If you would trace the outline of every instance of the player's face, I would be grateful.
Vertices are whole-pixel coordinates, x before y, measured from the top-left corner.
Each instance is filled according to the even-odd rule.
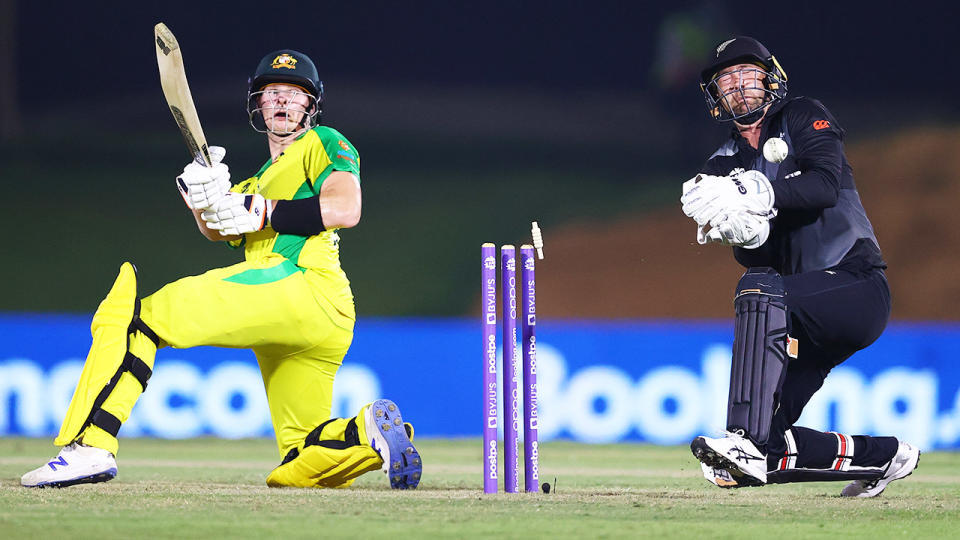
[[[264,87],[259,97],[259,103],[265,124],[269,131],[277,133],[293,133],[301,128],[301,122],[306,114],[312,100],[310,95],[305,92],[301,87],[288,84],[274,83]]]
[[[766,76],[764,72],[754,64],[738,64],[722,69],[715,78],[717,87],[720,93],[719,100],[722,105],[727,111],[738,115],[747,113],[762,106],[765,95],[763,82]]]

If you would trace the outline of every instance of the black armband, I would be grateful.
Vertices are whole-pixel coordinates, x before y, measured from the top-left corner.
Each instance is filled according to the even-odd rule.
[[[319,196],[293,200],[277,200],[275,206],[270,217],[270,223],[273,229],[279,233],[293,234],[304,236],[311,236],[326,230],[324,225],[319,202]]]

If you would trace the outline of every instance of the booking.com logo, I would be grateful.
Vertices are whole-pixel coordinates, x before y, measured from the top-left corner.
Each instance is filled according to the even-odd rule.
[[[730,345],[717,344],[706,347],[702,353],[699,372],[681,366],[665,365],[653,369],[636,378],[616,366],[591,365],[570,373],[562,351],[540,341],[537,345],[539,408],[539,437],[541,441],[561,436],[586,442],[605,443],[638,438],[658,444],[685,444],[699,434],[716,435],[724,430],[731,359]],[[842,366],[833,370],[823,387],[808,404],[798,424],[818,430],[834,430],[850,434],[894,435],[911,441],[923,448],[955,446],[960,442],[960,389],[953,400],[953,410],[938,414],[938,375],[933,371],[893,367],[868,378],[859,370]]]
[[[151,435],[164,438],[183,438],[209,434],[229,438],[266,436],[273,432],[261,375],[255,363],[229,361],[218,363],[206,373],[188,362],[169,359],[155,369],[147,392],[141,395],[128,421],[123,424],[120,433],[124,436]],[[55,364],[47,373],[34,362],[24,359],[0,360],[0,434],[16,433],[31,436],[46,436],[56,433],[68,407],[83,366],[81,359],[72,359]],[[363,365],[343,365],[337,374],[331,414],[334,418],[355,416],[362,406],[381,397],[379,379],[373,371]]]
[[[563,351],[540,338],[537,342],[538,422],[540,441],[559,437],[601,443],[640,439],[659,444],[684,444],[699,434],[717,434],[724,428],[731,354],[729,344],[705,345],[694,367],[672,365],[648,359],[636,361],[649,368],[637,374],[613,365],[589,364],[572,371]],[[822,389],[812,398],[798,424],[818,430],[834,430],[850,434],[895,435],[925,448],[960,446],[960,392],[941,398],[942,387],[956,388],[954,379],[943,379],[934,371],[895,366],[869,376],[857,369],[841,365],[832,371]],[[270,436],[272,430],[261,375],[255,363],[224,360],[205,370],[175,357],[159,362],[146,391],[121,429],[124,436],[150,435],[175,439],[208,434],[224,437]],[[48,369],[27,358],[0,358],[0,435],[50,436],[57,433],[82,369],[82,359],[75,358],[49,364]],[[346,363],[337,372],[332,417],[351,417],[365,404],[381,397],[382,381],[374,369],[358,363]],[[479,387],[471,385],[476,379],[463,376],[463,401],[455,405],[457,422],[445,423],[438,417],[424,436],[461,435],[463,411],[476,410]],[[390,395],[404,404],[420,405],[431,398],[420,390]],[[486,362],[498,362],[499,353],[489,349]]]

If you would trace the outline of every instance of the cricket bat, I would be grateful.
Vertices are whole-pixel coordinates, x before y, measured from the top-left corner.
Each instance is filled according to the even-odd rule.
[[[162,89],[171,112],[184,138],[189,151],[195,161],[209,167],[212,163],[204,134],[202,130],[186,77],[181,50],[175,37],[163,22],[155,24],[155,39],[157,60]]]

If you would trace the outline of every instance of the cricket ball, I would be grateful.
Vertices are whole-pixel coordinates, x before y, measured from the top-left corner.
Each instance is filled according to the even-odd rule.
[[[763,147],[763,156],[769,161],[773,163],[780,163],[788,156],[788,147],[785,141],[778,137],[772,137],[766,141]]]

